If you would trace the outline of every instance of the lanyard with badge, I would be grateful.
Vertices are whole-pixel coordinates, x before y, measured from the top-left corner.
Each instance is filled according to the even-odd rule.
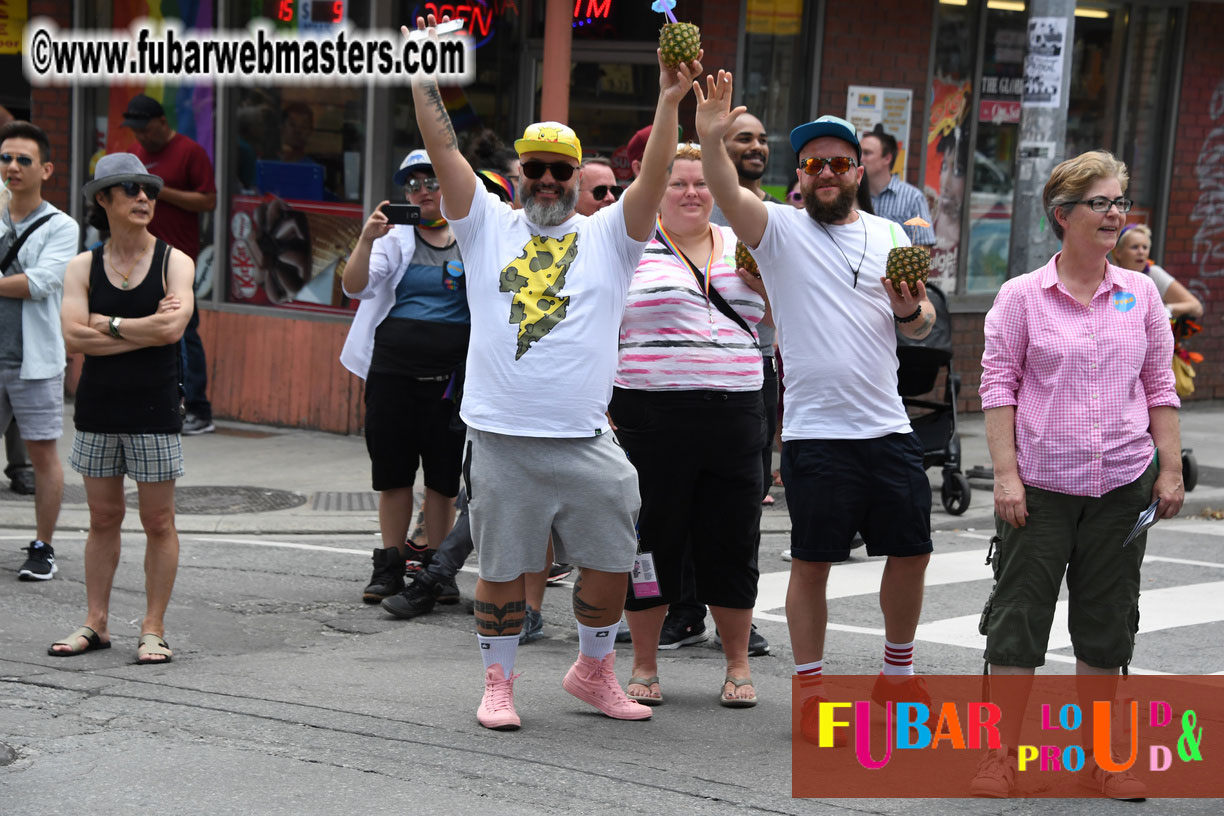
[[[706,300],[711,339],[718,340],[718,329],[712,315],[712,307],[716,309],[746,332],[756,346],[757,339],[755,334],[741,315],[730,306],[716,288],[711,289],[710,275],[715,258],[713,244],[704,274],[678,247],[664,228],[658,215],[656,221],[658,239],[677,258],[684,262],[693,274],[698,286],[699,291],[703,291]]]

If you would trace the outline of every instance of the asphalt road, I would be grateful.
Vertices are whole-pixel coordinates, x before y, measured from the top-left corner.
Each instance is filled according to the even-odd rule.
[[[50,583],[16,582],[25,537],[0,536],[0,638],[0,814],[329,814],[336,813],[523,814],[938,813],[961,814],[1113,813],[1126,804],[1080,800],[793,800],[790,795],[790,657],[781,607],[788,565],[778,557],[786,536],[770,534],[763,539],[761,596],[756,622],[775,649],[752,663],[761,705],[748,711],[717,706],[721,659],[711,642],[666,653],[659,668],[667,701],[649,722],[625,723],[603,718],[562,691],[559,682],[578,649],[566,588],[549,588],[544,609],[546,638],[519,650],[516,701],[525,726],[515,733],[488,733],[474,721],[482,680],[470,619],[461,605],[443,607],[414,622],[397,621],[360,602],[374,536],[185,536],[167,637],[177,656],[167,667],[133,666],[142,602],[141,545],[128,535],[112,601],[113,649],[70,659],[50,658],[45,647],[81,624],[85,603],[81,563],[83,535],[68,532],[55,539],[62,572]],[[1150,534],[1136,672],[1224,673],[1224,522],[1190,519],[1162,522]],[[989,589],[985,530],[938,531],[915,658],[920,672],[975,673],[982,669],[976,619]],[[882,653],[882,620],[876,599],[879,564],[860,556],[834,569],[826,666],[829,673],[876,673]],[[1159,814],[1218,814],[1220,800],[1164,800],[1140,806]],[[1045,672],[1070,673],[1073,660],[1057,625]],[[619,677],[629,674],[629,646],[621,646]],[[459,586],[469,598],[475,575],[464,573]]]

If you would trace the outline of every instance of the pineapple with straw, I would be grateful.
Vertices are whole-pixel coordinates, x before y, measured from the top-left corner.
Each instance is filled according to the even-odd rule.
[[[651,7],[654,11],[663,13],[668,20],[660,31],[659,46],[663,63],[668,68],[675,69],[681,65],[696,60],[701,49],[699,28],[694,24],[678,22],[671,10],[675,5],[675,0],[655,0]]]

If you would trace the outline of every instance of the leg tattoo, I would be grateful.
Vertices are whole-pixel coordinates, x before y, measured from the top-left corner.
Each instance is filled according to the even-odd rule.
[[[588,602],[583,596],[583,576],[581,572],[574,584],[572,603],[575,616],[579,622],[589,625],[597,625],[592,622],[598,620],[606,615],[606,607],[596,606]]]
[[[523,625],[525,616],[526,602],[522,600],[509,602],[501,606],[488,602],[476,600],[474,604],[478,633],[487,637],[507,635],[508,630],[512,630],[510,634],[516,633]]]

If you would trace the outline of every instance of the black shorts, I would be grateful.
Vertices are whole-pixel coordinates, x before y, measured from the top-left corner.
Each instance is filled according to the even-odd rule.
[[[792,526],[791,553],[794,559],[817,562],[836,562],[848,560],[855,532],[861,533],[869,555],[911,556],[930,553],[933,549],[930,533],[931,488],[922,464],[923,452],[916,433],[898,433],[875,439],[859,440],[794,440],[783,442],[782,474]]]
[[[720,607],[749,610],[755,605],[758,577],[756,557],[762,492],[761,449],[765,432],[761,391],[741,392],[692,391],[654,392],[615,388],[609,411],[617,428],[616,435],[637,471],[641,503],[638,525],[641,551],[652,552],[662,597],[638,600],[629,592],[625,609],[638,611],[681,600],[683,560],[692,557],[697,601]]]
[[[417,467],[423,465],[425,486],[448,498],[458,494],[464,434],[451,429],[454,406],[453,400],[442,397],[448,385],[447,381],[421,381],[408,376],[369,371],[365,387],[365,438],[372,465],[373,490],[380,491],[414,486]]]

